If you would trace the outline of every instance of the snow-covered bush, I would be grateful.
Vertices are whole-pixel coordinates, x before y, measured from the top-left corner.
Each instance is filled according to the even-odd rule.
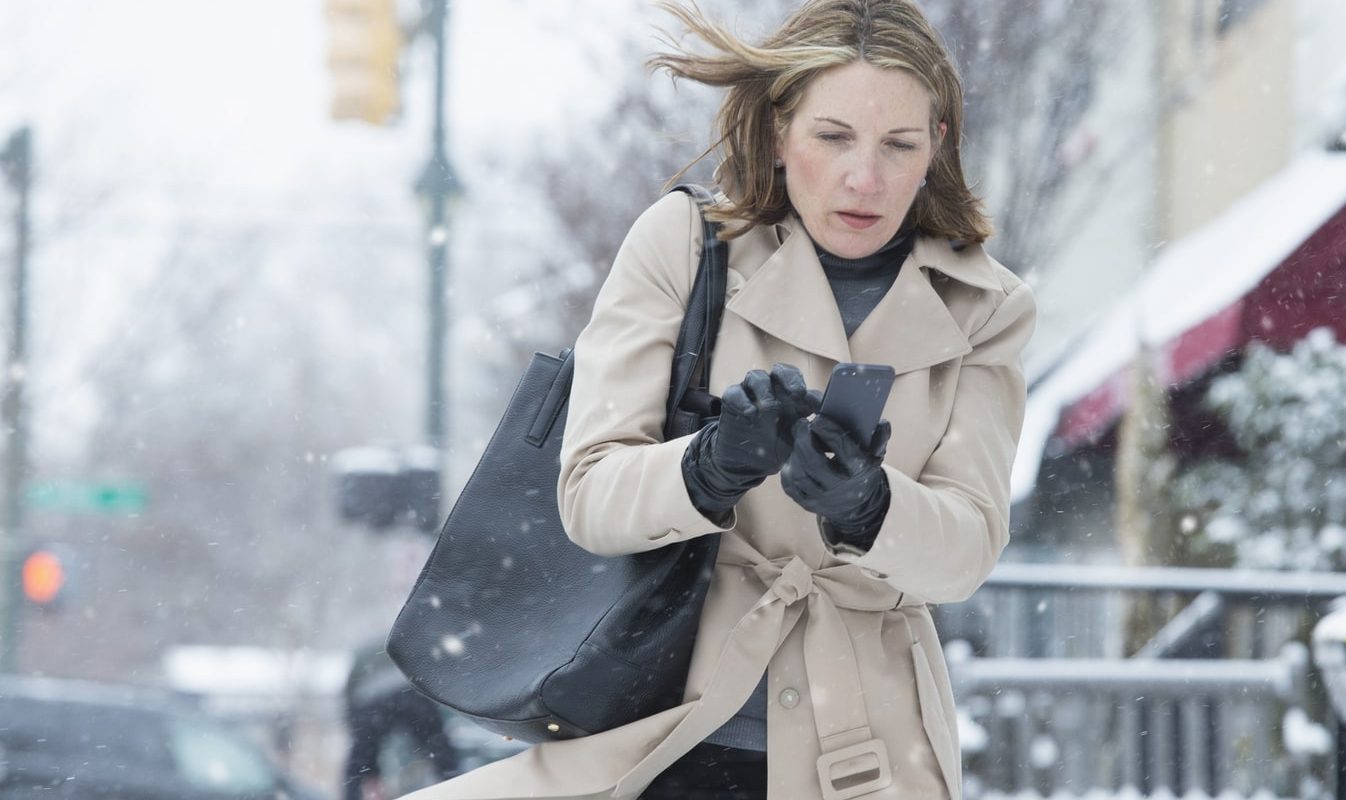
[[[1175,500],[1185,510],[1184,529],[1208,547],[1225,551],[1235,565],[1245,567],[1302,570],[1346,570],[1346,347],[1336,341],[1330,328],[1315,329],[1286,355],[1254,343],[1238,372],[1216,379],[1205,398],[1207,406],[1223,420],[1244,455],[1238,460],[1205,460],[1184,471],[1175,484]]]

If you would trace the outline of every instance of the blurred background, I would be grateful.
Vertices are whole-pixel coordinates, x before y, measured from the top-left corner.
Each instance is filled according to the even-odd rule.
[[[63,697],[150,686],[236,727],[301,791],[342,798],[360,697],[388,699],[404,689],[378,660],[379,646],[530,354],[570,344],[630,222],[708,142],[717,93],[647,74],[641,64],[672,20],[644,0],[130,0],[6,0],[0,7],[0,335],[5,344],[0,433],[0,672],[80,683],[0,684],[0,696]],[[1333,0],[925,0],[968,84],[965,161],[997,224],[989,251],[1034,287],[1042,317],[1026,359],[1031,401],[1014,478],[1014,539],[1000,569],[972,602],[938,610],[958,693],[969,796],[1346,796],[1334,667],[1346,666],[1346,628],[1331,618],[1346,582],[1346,234],[1346,4]],[[388,795],[509,750],[447,717],[454,763],[408,768],[394,741],[366,769]],[[775,27],[795,2],[706,0],[702,7],[750,39]],[[20,796],[20,741],[0,742],[0,797]]]

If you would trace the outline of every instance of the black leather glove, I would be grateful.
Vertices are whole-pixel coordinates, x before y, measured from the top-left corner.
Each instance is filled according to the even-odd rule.
[[[782,469],[781,478],[784,491],[803,508],[821,516],[823,536],[831,546],[865,552],[869,550],[886,515],[891,499],[891,490],[881,465],[892,428],[887,420],[881,421],[869,443],[863,445],[839,423],[820,414],[811,421],[801,420],[795,424],[793,451]]]
[[[770,373],[762,370],[749,371],[741,383],[730,386],[722,395],[720,417],[702,429],[687,449],[682,462],[684,478],[692,502],[704,515],[716,517],[732,509],[742,495],[779,471],[793,449],[793,424],[816,411],[820,401],[819,393],[808,391],[804,378],[797,368],[786,364],[774,364]]]

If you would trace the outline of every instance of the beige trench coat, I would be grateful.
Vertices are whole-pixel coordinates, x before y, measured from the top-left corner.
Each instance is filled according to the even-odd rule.
[[[960,798],[961,768],[950,682],[927,604],[963,601],[984,581],[1008,540],[1008,483],[1026,398],[1019,356],[1033,328],[1035,309],[1029,288],[980,249],[921,237],[890,291],[849,340],[811,241],[796,218],[756,229],[731,244],[726,313],[714,355],[711,388],[721,390],[754,369],[785,361],[801,369],[810,387],[822,388],[840,360],[890,364],[898,374],[884,414],[894,427],[885,462],[893,499],[873,548],[861,557],[831,552],[820,536],[817,518],[789,500],[774,477],[744,496],[726,528],[701,516],[688,499],[679,464],[690,437],[661,442],[671,354],[698,260],[701,232],[697,210],[686,195],[672,192],[645,212],[629,233],[576,347],[575,376],[564,443],[558,501],[571,539],[598,554],[631,553],[714,532],[724,535],[703,614],[683,705],[612,731],[543,745],[411,795],[415,800],[636,797],[656,775],[735,713],[767,669],[770,800]]]

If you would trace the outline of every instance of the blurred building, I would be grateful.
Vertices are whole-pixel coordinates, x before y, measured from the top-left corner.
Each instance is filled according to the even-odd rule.
[[[1114,476],[1118,421],[1129,403],[1128,368],[1143,344],[1155,353],[1154,369],[1173,402],[1174,438],[1198,447],[1206,426],[1197,402],[1213,375],[1236,367],[1243,348],[1253,340],[1284,349],[1317,325],[1335,325],[1339,339],[1346,339],[1346,52],[1346,4],[1334,0],[1158,0],[1126,11],[1115,51],[1067,158],[1075,159],[1063,205],[1076,221],[1035,285],[1043,318],[1029,358],[1030,408],[1014,480],[1016,544],[1025,558],[1048,557],[1065,545],[1076,558],[1113,558]]]
[[[1146,3],[1114,3],[1108,29],[1098,31],[1100,68],[1090,107],[1058,157],[1069,165],[1058,220],[1044,221],[1043,234],[1053,237],[1052,257],[1031,276],[1040,307],[1039,331],[1027,354],[1030,378],[1040,378],[1139,278],[1165,247],[1206,224],[1307,150],[1319,148],[1346,126],[1346,12],[1346,5],[1334,0],[1152,0]]]

